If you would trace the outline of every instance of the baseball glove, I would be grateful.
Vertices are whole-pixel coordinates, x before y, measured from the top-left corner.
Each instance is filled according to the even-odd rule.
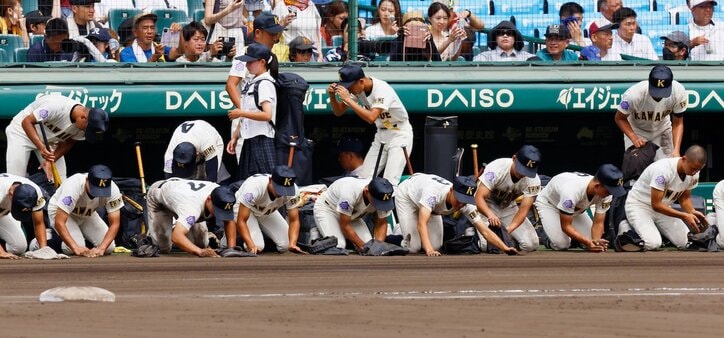
[[[405,255],[409,252],[408,249],[399,246],[374,239],[372,239],[366,243],[363,248],[360,252],[361,255],[370,256],[400,256]]]
[[[160,253],[160,249],[158,245],[156,245],[151,237],[141,235],[142,237],[135,238],[135,242],[137,246],[132,252],[132,256],[137,257],[159,257]]]
[[[617,236],[614,240],[614,248],[616,252],[639,252],[644,251],[644,242],[634,230],[629,230]]]
[[[719,232],[717,225],[711,225],[701,232],[696,234],[688,233],[687,238],[688,238],[688,242],[686,246],[686,250],[695,250],[700,251],[719,252],[719,247],[716,242],[716,238]]]
[[[224,257],[256,257],[259,255],[244,251],[240,246],[235,246],[237,247],[220,249],[216,250],[216,252],[219,256]]]
[[[302,250],[307,252],[311,254],[324,254],[328,250],[337,246],[338,242],[337,238],[333,236],[325,236],[327,237],[320,238],[315,240],[309,245],[302,243],[296,243]]]

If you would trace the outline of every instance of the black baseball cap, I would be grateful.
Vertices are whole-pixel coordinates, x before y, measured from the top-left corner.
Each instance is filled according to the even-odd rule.
[[[33,24],[38,25],[36,24],[42,23],[44,24],[52,17],[44,15],[40,10],[35,10],[30,12],[29,12],[24,15],[27,24]]]
[[[125,45],[130,42],[135,38],[133,31],[134,18],[130,17],[122,21],[118,28],[117,32],[121,45]]]
[[[195,146],[189,142],[181,142],[174,149],[171,169],[173,177],[188,178],[193,175],[195,168],[197,152]]]
[[[110,168],[104,165],[93,165],[89,170],[88,174],[88,178],[90,194],[96,197],[110,197],[111,195],[112,172],[111,172]]]
[[[12,217],[21,222],[27,222],[32,220],[32,212],[37,203],[38,197],[37,190],[29,184],[24,184],[20,183],[15,189],[13,193],[12,200],[11,213]]]
[[[234,217],[233,207],[236,202],[235,196],[232,190],[226,186],[218,186],[211,193],[211,198],[213,207],[214,215],[218,225],[222,225],[224,221],[231,221]]]
[[[456,199],[461,203],[466,204],[470,204],[475,205],[475,194],[477,189],[477,185],[474,178],[470,176],[459,176],[455,178],[453,185],[453,189]]]
[[[565,39],[569,39],[570,35],[567,29],[563,26],[559,24],[552,24],[547,27],[545,35],[546,38],[554,36],[558,36]]]
[[[368,185],[368,189],[372,198],[371,202],[376,209],[382,211],[391,211],[394,207],[394,201],[393,197],[394,189],[391,183],[387,179],[380,177],[376,177],[372,179]]]
[[[108,128],[109,120],[108,114],[102,109],[98,108],[90,108],[88,116],[88,124],[85,131],[85,140],[91,143],[93,143],[103,138],[103,135]]]
[[[296,196],[296,187],[295,183],[296,179],[296,175],[293,169],[283,165],[281,166],[277,166],[272,170],[272,174],[271,178],[273,187],[276,193],[281,196]]]
[[[254,29],[260,29],[268,32],[274,34],[281,33],[285,28],[279,24],[280,20],[278,16],[267,12],[263,12],[254,19],[253,26]]]
[[[624,188],[623,189],[624,176],[621,170],[612,164],[603,164],[598,170],[595,175],[595,178],[605,186],[609,193],[615,197],[623,196],[626,192]]]
[[[236,59],[245,62],[250,62],[262,59],[266,60],[268,65],[271,61],[271,50],[267,46],[257,43],[251,43],[247,48],[245,54],[236,57]]]
[[[525,145],[520,148],[516,154],[515,168],[517,172],[525,176],[532,178],[536,177],[537,173],[538,166],[540,163],[542,157],[540,151],[535,147],[531,145]]]
[[[365,73],[359,65],[352,64],[348,64],[339,69],[339,77],[340,81],[337,83],[348,89],[352,85],[357,81],[365,77]]]
[[[671,95],[672,89],[673,73],[669,67],[661,64],[654,66],[649,75],[649,94],[651,97],[662,98],[666,98]]]

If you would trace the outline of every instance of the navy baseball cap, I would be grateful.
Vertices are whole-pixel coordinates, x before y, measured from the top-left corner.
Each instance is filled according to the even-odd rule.
[[[93,165],[89,170],[88,174],[88,178],[90,194],[96,197],[110,197],[111,195],[112,172],[111,172],[110,168],[104,165]]]
[[[453,189],[456,199],[461,203],[466,204],[470,204],[475,205],[475,194],[477,189],[477,185],[474,178],[470,176],[457,176],[453,184]]]
[[[214,216],[216,219],[218,225],[222,225],[224,221],[230,221],[234,219],[233,205],[237,202],[233,191],[228,186],[218,186],[211,193],[211,197],[213,208]]]
[[[270,33],[275,34],[281,33],[284,29],[284,27],[280,25],[280,21],[279,17],[273,14],[267,12],[263,12],[254,19],[253,25],[254,29],[260,29],[266,31]]]
[[[24,16],[28,24],[34,24],[36,25],[42,23],[44,24],[52,17],[44,15],[40,10],[35,10],[25,14]]]
[[[90,108],[88,116],[88,124],[85,131],[85,140],[91,143],[93,143],[103,138],[103,135],[108,128],[109,120],[108,114],[102,109],[98,108]]]
[[[272,174],[271,178],[273,187],[276,193],[281,196],[296,196],[296,187],[295,183],[296,177],[294,170],[286,166],[277,166],[272,170]]]
[[[109,33],[105,28],[101,27],[95,27],[97,28],[92,28],[87,37],[90,40],[95,41],[108,42],[111,38],[110,34]]]
[[[32,209],[37,205],[38,195],[36,189],[32,186],[28,184],[19,184],[14,190],[11,203],[11,213],[12,217],[21,222],[27,222],[32,220]]]
[[[393,197],[394,189],[390,182],[386,179],[381,177],[376,177],[372,179],[368,185],[368,189],[372,198],[371,202],[376,209],[382,211],[391,211],[394,207],[394,201]]]
[[[537,173],[538,166],[541,160],[541,154],[539,150],[535,147],[531,145],[525,145],[520,148],[516,154],[515,168],[517,172],[525,176],[532,178],[536,177]]]
[[[337,83],[348,89],[352,85],[357,81],[365,77],[365,73],[359,65],[352,64],[348,64],[339,69],[339,78],[341,80]]]
[[[598,170],[595,175],[595,178],[605,186],[609,193],[615,197],[619,197],[624,195],[627,193],[623,187],[624,180],[624,176],[621,170],[615,166],[611,164],[603,164]]]
[[[659,64],[654,67],[651,71],[649,75],[649,96],[657,98],[666,98],[671,95],[672,89],[673,74],[670,68],[667,66]]]
[[[174,177],[188,178],[193,175],[195,168],[197,152],[195,146],[189,142],[181,142],[174,149],[171,170]]]
[[[258,43],[251,43],[247,48],[245,54],[236,57],[236,59],[245,62],[250,62],[262,59],[266,60],[268,65],[271,61],[271,51],[268,47]]]

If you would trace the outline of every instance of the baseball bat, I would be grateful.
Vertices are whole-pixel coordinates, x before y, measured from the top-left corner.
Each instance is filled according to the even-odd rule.
[[[381,141],[379,151],[377,157],[376,162],[373,173],[373,178],[377,176],[378,172],[378,170],[385,144],[386,143],[382,142]]]
[[[291,141],[293,142],[290,142],[290,147],[289,151],[287,164],[289,168],[292,168],[293,164],[294,150],[295,152],[296,142]]]
[[[58,171],[55,165],[54,161],[51,161],[51,168],[54,182],[54,187],[57,188],[62,182]],[[39,123],[40,129],[44,143],[46,149],[50,150],[50,149],[46,133],[44,127],[42,123]]]
[[[472,149],[472,154],[474,163],[473,164],[475,179],[477,180],[479,176],[479,169],[477,152],[478,146],[477,144],[471,144],[470,146]]]
[[[136,142],[135,145],[136,156],[139,173],[139,177],[141,182],[141,190],[144,197],[146,195],[146,191],[145,178],[142,160],[140,142]]]
[[[409,175],[413,175],[414,173],[409,156],[409,154],[407,150],[406,145],[403,145],[402,148],[405,157],[406,163],[406,165]]]

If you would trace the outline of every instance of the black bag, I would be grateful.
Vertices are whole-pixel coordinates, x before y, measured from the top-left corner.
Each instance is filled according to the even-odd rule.
[[[716,238],[719,232],[717,225],[711,225],[706,229],[698,234],[688,233],[687,236],[688,242],[686,246],[686,250],[694,250],[701,251],[716,252],[720,251]]]
[[[644,246],[645,244],[638,234],[632,229],[631,229],[617,236],[613,239],[614,248],[616,252],[641,252],[645,250]]]
[[[140,180],[135,178],[113,178],[113,182],[117,185],[119,189],[124,196],[124,206],[121,210],[121,225],[115,240],[116,245],[132,249],[137,247],[137,243],[131,239],[136,235],[141,234],[145,234],[146,224],[144,217],[144,210],[146,207],[146,201],[142,193]]]
[[[479,239],[476,233],[475,235],[471,236],[464,235],[454,238],[443,243],[443,249],[446,254],[480,254],[482,251],[479,245]]]

